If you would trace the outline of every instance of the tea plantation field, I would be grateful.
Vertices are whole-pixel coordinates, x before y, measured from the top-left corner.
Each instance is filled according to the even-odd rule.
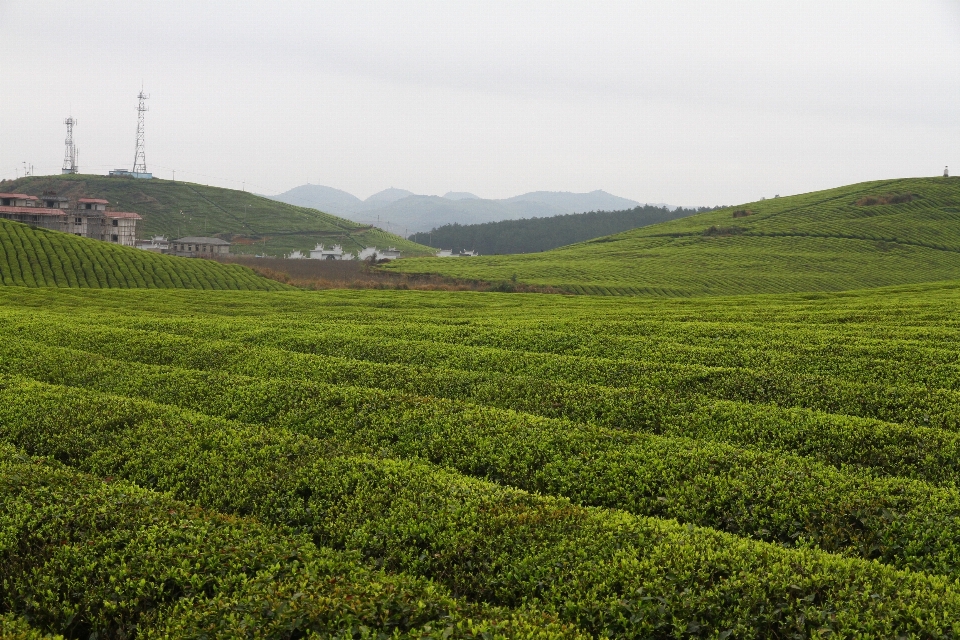
[[[285,285],[259,276],[247,267],[222,264],[208,260],[182,258],[158,254],[50,230],[34,228],[22,223],[0,220],[0,285],[28,287],[97,288],[160,288],[270,290],[286,289]]]
[[[0,636],[149,637],[671,638],[958,637],[960,630],[960,281],[853,292],[684,299],[394,291],[270,292],[0,287]]]
[[[960,278],[960,177],[876,181],[789,197],[769,199],[653,225],[540,253],[459,259],[422,258],[391,263],[390,269],[493,281],[511,281],[564,288],[570,292],[609,295],[655,295],[682,296],[846,290]]]

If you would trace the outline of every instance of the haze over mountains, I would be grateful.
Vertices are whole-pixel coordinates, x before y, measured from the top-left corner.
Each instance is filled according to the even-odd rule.
[[[411,233],[427,231],[448,224],[458,223],[462,225],[594,211],[609,211],[631,209],[639,205],[636,201],[616,196],[600,190],[584,193],[538,191],[503,199],[485,199],[466,192],[450,192],[442,196],[419,195],[403,189],[390,188],[362,200],[345,191],[320,185],[306,184],[277,195],[267,197],[290,204],[313,208],[358,222],[371,223],[397,233]]]

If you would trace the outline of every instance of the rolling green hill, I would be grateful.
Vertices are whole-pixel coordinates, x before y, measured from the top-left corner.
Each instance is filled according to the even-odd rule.
[[[296,249],[303,251],[311,249],[318,243],[340,243],[349,251],[368,246],[395,246],[408,255],[432,255],[432,250],[392,234],[312,209],[290,205],[245,192],[190,183],[157,179],[143,180],[82,175],[32,176],[0,184],[0,191],[25,193],[39,196],[47,192],[69,197],[97,197],[107,199],[115,209],[136,212],[144,218],[140,231],[141,238],[161,234],[170,237],[216,235],[232,241],[231,253],[261,253],[269,255],[281,255]]]
[[[960,277],[960,178],[919,178],[868,182],[835,189],[756,202],[658,224],[538,254],[454,259],[417,259],[389,265],[390,269],[493,281],[510,280],[532,284],[556,286],[578,293],[686,296],[801,291],[839,290],[934,281]]]
[[[236,265],[226,265],[206,260],[166,256],[54,231],[32,228],[22,223],[0,220],[0,284],[9,286],[89,288],[167,288],[257,290],[274,290],[288,288],[280,283],[260,277],[248,268]]]
[[[437,248],[478,251],[482,255],[534,253],[544,251],[594,238],[696,214],[698,210],[678,208],[674,210],[649,205],[624,210],[566,214],[546,217],[528,218],[465,225],[450,224],[435,228],[431,231],[412,234],[409,239]]]

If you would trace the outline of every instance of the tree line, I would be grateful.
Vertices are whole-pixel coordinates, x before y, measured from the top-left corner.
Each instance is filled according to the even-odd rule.
[[[435,228],[428,232],[420,232],[410,235],[407,239],[436,248],[451,249],[455,251],[474,250],[483,255],[510,254],[538,252],[632,229],[709,211],[720,207],[680,208],[672,210],[651,205],[643,205],[627,210],[567,214],[549,217],[519,219],[468,225],[454,223]]]

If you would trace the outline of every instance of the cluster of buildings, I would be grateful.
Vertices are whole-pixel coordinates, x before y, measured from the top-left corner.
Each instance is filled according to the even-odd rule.
[[[300,251],[295,251],[288,255],[288,259],[348,260],[394,260],[400,258],[401,252],[394,247],[383,250],[376,247],[367,247],[355,253],[344,251],[341,245],[336,244],[328,248],[321,244],[317,244],[315,249],[310,251],[308,256],[303,255]]]
[[[137,225],[143,219],[138,213],[108,210],[108,200],[96,198],[79,198],[72,202],[69,198],[49,193],[39,197],[20,193],[0,193],[0,218],[23,223],[34,227],[54,230],[124,246],[134,247],[153,252],[186,257],[211,258],[229,253],[230,243],[219,238],[209,237],[185,237],[170,241],[162,236],[156,236],[148,240],[137,240]]]
[[[137,223],[142,219],[140,215],[132,212],[111,211],[107,210],[108,202],[102,199],[92,198],[80,198],[72,203],[68,198],[49,194],[40,197],[16,193],[0,193],[0,218],[24,223],[31,226],[64,232],[79,236],[127,246],[135,246]]]

